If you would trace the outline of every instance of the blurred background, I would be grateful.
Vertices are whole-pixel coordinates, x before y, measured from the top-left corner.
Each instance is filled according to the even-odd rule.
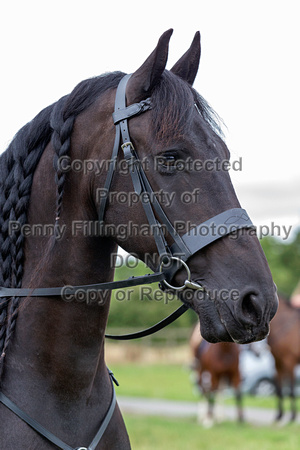
[[[109,71],[120,70],[130,73],[138,68],[155,46],[161,34],[169,28],[175,28],[171,40],[168,67],[172,66],[188,48],[197,29],[201,31],[202,51],[200,67],[194,86],[223,119],[225,138],[233,161],[242,161],[241,171],[231,171],[232,179],[241,203],[256,225],[276,284],[285,297],[296,299],[300,277],[300,184],[299,169],[300,157],[299,140],[300,66],[298,61],[300,38],[298,1],[294,0],[276,1],[201,0],[180,2],[152,0],[148,2],[116,0],[112,2],[65,0],[45,2],[31,0],[3,2],[0,7],[1,67],[0,99],[1,103],[0,152],[4,151],[16,132],[43,108],[68,93],[83,79]],[[182,412],[186,401],[195,406],[204,399],[196,385],[192,368],[193,360],[189,342],[196,320],[194,313],[190,311],[175,323],[155,336],[133,343],[107,343],[107,362],[120,380],[119,399],[148,398],[181,402]],[[176,418],[157,414],[141,416],[124,404],[125,419],[135,449],[166,448],[172,443],[172,448],[232,448],[238,445],[244,449],[259,445],[263,448],[297,448],[295,428],[277,429],[271,421],[251,434],[251,425],[237,428],[228,420],[211,434],[197,425],[195,409],[189,416]],[[127,332],[150,326],[179,306],[176,298],[161,296],[157,285],[143,291],[138,286],[130,296],[117,291],[113,295],[108,327],[109,332]],[[267,408],[275,413],[276,401],[274,394],[274,363],[267,344],[261,342],[258,357],[247,348],[242,349],[241,365],[247,408]],[[116,270],[116,278],[127,278],[133,274],[126,263]],[[135,275],[150,272],[141,264],[131,259]],[[266,366],[268,378],[260,379],[260,369]],[[226,402],[233,403],[231,390],[226,390]],[[254,372],[254,383],[249,388],[249,378]],[[294,345],[300,347],[300,338]],[[283,441],[284,447],[276,446]]]

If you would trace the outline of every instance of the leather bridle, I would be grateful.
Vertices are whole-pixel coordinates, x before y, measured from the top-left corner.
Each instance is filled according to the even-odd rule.
[[[98,217],[100,224],[104,224],[104,218],[113,177],[120,149],[122,150],[129,169],[135,193],[139,196],[153,233],[159,257],[159,265],[153,274],[130,278],[126,280],[115,281],[88,285],[73,286],[63,287],[41,288],[32,289],[28,288],[12,288],[0,287],[0,297],[56,297],[64,294],[73,295],[79,290],[86,292],[90,290],[109,290],[151,283],[160,282],[163,287],[177,291],[181,291],[185,289],[204,290],[202,286],[191,279],[191,275],[187,260],[197,252],[212,242],[241,228],[248,228],[253,226],[245,210],[240,208],[234,208],[223,212],[204,222],[182,236],[178,234],[166,215],[157,199],[144,171],[140,160],[130,138],[128,127],[128,120],[151,109],[151,97],[138,103],[126,106],[126,85],[131,75],[127,75],[122,78],[117,89],[113,116],[116,132],[114,145],[104,189],[106,196],[101,198]],[[0,401],[40,434],[52,442],[59,448],[65,450],[72,450],[70,446],[64,443],[21,410],[0,391]],[[178,309],[160,322],[145,330],[135,333],[117,336],[105,334],[106,338],[124,340],[137,338],[146,336],[159,330],[175,320],[189,308],[183,303]],[[77,447],[86,450],[95,450],[108,425],[115,407],[115,393],[113,388],[112,400],[106,416],[94,439],[89,447]],[[183,266],[188,276],[182,286],[175,286],[171,284],[175,273]],[[163,225],[174,242],[169,246],[163,234]],[[202,235],[201,230],[202,228],[215,230],[213,234]],[[109,370],[110,378],[114,379],[112,374]]]
[[[181,236],[177,232],[169,220],[158,201],[148,180],[136,151],[131,141],[128,126],[128,119],[151,109],[151,98],[126,106],[126,85],[131,75],[126,75],[121,80],[117,89],[113,117],[116,131],[114,145],[104,189],[105,196],[101,196],[98,215],[99,224],[103,226],[106,207],[119,152],[121,148],[132,179],[134,190],[140,198],[155,240],[159,256],[159,264],[156,271],[152,274],[135,277],[123,280],[86,285],[39,288],[14,288],[0,287],[0,297],[59,297],[75,295],[78,290],[85,292],[92,290],[111,290],[159,282],[163,288],[167,288],[176,291],[181,291],[187,288],[197,290],[204,290],[201,285],[191,280],[191,276],[187,261],[191,257],[197,252],[212,242],[241,228],[248,228],[253,226],[252,222],[244,209],[240,208],[235,208],[227,210],[202,223],[188,232]],[[170,323],[186,311],[188,307],[183,304],[176,311],[153,327],[141,332],[118,336],[106,334],[106,338],[123,340],[146,336],[160,329]],[[176,272],[183,266],[188,274],[182,286],[178,287],[170,284]],[[167,243],[163,233],[163,226],[167,230],[174,243],[170,247]],[[213,234],[207,233],[203,235],[200,230],[214,230]]]

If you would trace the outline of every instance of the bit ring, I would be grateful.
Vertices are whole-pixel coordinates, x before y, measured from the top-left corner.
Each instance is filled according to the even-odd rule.
[[[190,288],[196,290],[204,290],[202,286],[195,282],[191,281],[191,273],[189,268],[186,262],[181,259],[177,257],[171,256],[170,259],[173,260],[179,261],[187,271],[187,278],[182,286],[176,287],[178,286],[173,286],[165,280],[161,281],[169,288],[178,291],[182,290],[186,288]],[[164,261],[162,261],[160,265],[160,270],[161,272],[164,264]]]

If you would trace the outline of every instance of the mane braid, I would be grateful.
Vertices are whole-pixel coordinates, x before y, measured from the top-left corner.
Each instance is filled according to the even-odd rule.
[[[64,122],[63,113],[63,108],[67,97],[64,97],[58,101],[52,112],[50,120],[50,124],[53,130],[51,142],[55,151],[54,160],[53,162],[55,171],[55,182],[57,186],[56,209],[56,214],[55,225],[57,225],[60,217],[66,174],[62,169],[60,163],[60,159],[67,154],[70,148],[71,136],[72,131],[75,119],[74,115],[69,117]]]
[[[10,232],[10,222],[15,221],[21,226],[27,222],[27,213],[34,171],[46,146],[50,139],[51,133],[49,122],[50,114],[53,106],[49,106],[42,111],[29,123],[22,128],[17,134],[6,151],[0,158],[0,282],[0,286],[11,287],[21,287],[23,274],[24,254],[24,237],[21,232]],[[2,298],[0,302],[0,378],[3,371],[3,366],[6,350],[15,327],[19,298]]]
[[[27,215],[34,173],[42,154],[52,137],[52,143],[55,149],[54,165],[56,169],[55,180],[57,187],[56,215],[60,216],[65,180],[65,174],[59,170],[58,159],[69,151],[71,133],[76,116],[93,103],[104,91],[117,86],[124,73],[120,72],[114,72],[80,82],[70,95],[64,97],[54,104],[49,106],[43,110],[30,122],[18,132],[8,148],[0,157],[0,286],[18,288],[22,287],[22,281],[24,265],[24,236],[21,231],[21,226],[27,223]],[[0,383],[3,372],[5,355],[15,328],[20,298],[0,298]],[[20,231],[11,233],[10,224],[13,220],[19,224]]]
[[[70,95],[64,97],[58,101],[53,110],[50,121],[53,132],[51,141],[55,151],[54,161],[53,161],[55,172],[55,180],[57,187],[56,209],[55,230],[58,225],[62,207],[62,203],[66,178],[66,172],[63,171],[60,162],[62,157],[67,155],[70,149],[71,141],[71,135],[74,123],[77,116],[91,105],[106,90],[116,87],[121,79],[125,75],[121,71],[108,74],[82,81],[73,90]]]

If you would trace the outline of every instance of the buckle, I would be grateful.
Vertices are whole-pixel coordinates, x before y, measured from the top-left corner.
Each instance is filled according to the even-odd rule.
[[[125,142],[125,143],[121,145],[121,147],[123,151],[125,160],[128,166],[133,166],[136,162],[137,160],[135,154],[133,153],[135,149],[131,141],[127,142]]]
[[[134,150],[134,147],[131,141],[127,142],[126,142],[121,145],[122,150],[124,151],[126,149],[128,151],[126,148],[128,145],[130,148],[130,150]]]

